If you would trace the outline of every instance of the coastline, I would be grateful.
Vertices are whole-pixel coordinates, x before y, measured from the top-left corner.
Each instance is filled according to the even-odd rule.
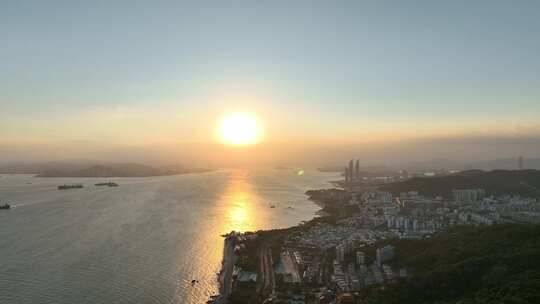
[[[234,241],[233,236],[230,234],[225,237],[224,244],[223,257],[221,269],[218,275],[219,289],[219,294],[216,299],[214,303],[219,304],[223,304],[227,303],[228,299],[232,289],[232,275],[234,267],[235,262],[237,261],[237,257],[234,253]]]
[[[229,303],[229,297],[232,292],[233,274],[234,266],[238,259],[235,250],[236,232],[233,231],[225,235],[223,254],[222,264],[220,272],[218,273],[219,293],[220,294],[211,296],[207,303],[216,304],[225,304]],[[260,230],[253,232],[246,232],[246,234],[254,235],[257,237],[267,234],[272,234],[274,239],[276,236],[288,234],[300,229],[304,229],[323,221],[323,222],[332,218],[332,213],[325,209],[328,205],[325,202],[314,197],[309,193],[313,191],[317,192],[321,190],[307,190],[304,194],[309,197],[309,200],[321,208],[315,212],[314,217],[309,220],[305,220],[293,226],[286,228],[266,230]],[[273,270],[272,273],[272,285],[270,289],[274,289]],[[271,252],[269,252],[269,257],[271,260]],[[262,275],[263,279],[264,281],[264,275]]]

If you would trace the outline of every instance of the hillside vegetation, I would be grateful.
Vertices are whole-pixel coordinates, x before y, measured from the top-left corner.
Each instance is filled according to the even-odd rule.
[[[368,303],[386,303],[390,304],[425,303],[540,303],[540,225],[516,225],[498,225],[487,227],[461,227],[437,234],[428,240],[399,240],[385,241],[396,247],[396,256],[393,263],[407,267],[412,274],[408,279],[384,287],[374,286],[363,293],[364,301]]]
[[[488,195],[513,194],[540,198],[540,170],[496,170],[492,171],[470,170],[446,176],[438,177],[416,177],[402,182],[398,182],[382,186],[380,189],[392,192],[397,195],[402,192],[417,190],[423,195],[434,197],[440,196],[451,198],[453,189],[461,189],[480,188],[485,189]]]

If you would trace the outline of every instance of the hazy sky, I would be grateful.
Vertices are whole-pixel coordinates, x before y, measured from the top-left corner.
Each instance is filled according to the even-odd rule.
[[[97,143],[101,145],[133,145],[213,142],[215,125],[224,114],[237,110],[253,112],[264,125],[266,142],[362,143],[421,138],[478,136],[538,138],[540,131],[540,1],[192,1],[8,1],[0,1],[0,138],[4,143],[28,144]]]

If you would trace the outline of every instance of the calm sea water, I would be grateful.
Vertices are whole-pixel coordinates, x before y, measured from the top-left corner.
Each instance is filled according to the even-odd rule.
[[[36,178],[26,175],[5,175],[0,178],[0,201],[7,201],[15,207],[10,210],[0,210],[0,303],[205,303],[209,296],[217,292],[216,274],[219,270],[222,256],[223,240],[219,235],[234,230],[241,231],[287,227],[312,218],[319,208],[307,200],[303,193],[307,189],[328,186],[328,181],[336,178],[334,174],[309,171],[301,177],[290,170],[224,170],[219,172],[162,177],[97,179],[91,178]],[[83,183],[85,188],[62,191],[56,190],[56,186],[65,183]],[[94,183],[113,180],[121,185],[117,188],[95,187]],[[191,279],[196,279],[201,282],[191,286]]]

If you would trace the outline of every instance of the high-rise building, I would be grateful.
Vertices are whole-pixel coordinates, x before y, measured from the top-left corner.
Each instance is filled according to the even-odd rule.
[[[340,244],[335,247],[336,255],[336,260],[341,263],[342,263],[345,261],[345,257],[351,253],[352,246],[351,245],[348,241],[346,241]]]
[[[479,201],[484,198],[485,194],[485,190],[483,189],[454,189],[456,190],[452,190],[453,196],[455,201],[459,203],[470,203],[474,202]]]
[[[346,245],[344,244],[340,244],[335,247],[336,253],[336,260],[341,263],[343,263],[345,259],[346,253]]]
[[[349,168],[347,167],[345,167],[345,174],[344,172],[345,177],[345,181],[347,182],[351,181],[349,179],[349,174],[350,176],[349,172]]]
[[[524,161],[522,156],[519,156],[518,161],[518,168],[519,170],[523,170],[524,168]]]
[[[389,204],[393,202],[393,196],[391,192],[377,192],[378,201],[379,199],[381,202]]]
[[[354,172],[353,164],[353,160],[350,160],[349,163],[349,180],[351,181],[353,180]]]
[[[356,160],[355,167],[355,178],[356,180],[360,180],[360,173],[359,164],[359,160]]]
[[[390,245],[388,245],[381,248],[377,248],[376,253],[376,260],[378,265],[381,266],[384,262],[389,260],[393,258],[394,254],[394,247]]]
[[[365,263],[365,254],[361,251],[357,251],[356,254],[356,261],[357,265],[364,265]]]

